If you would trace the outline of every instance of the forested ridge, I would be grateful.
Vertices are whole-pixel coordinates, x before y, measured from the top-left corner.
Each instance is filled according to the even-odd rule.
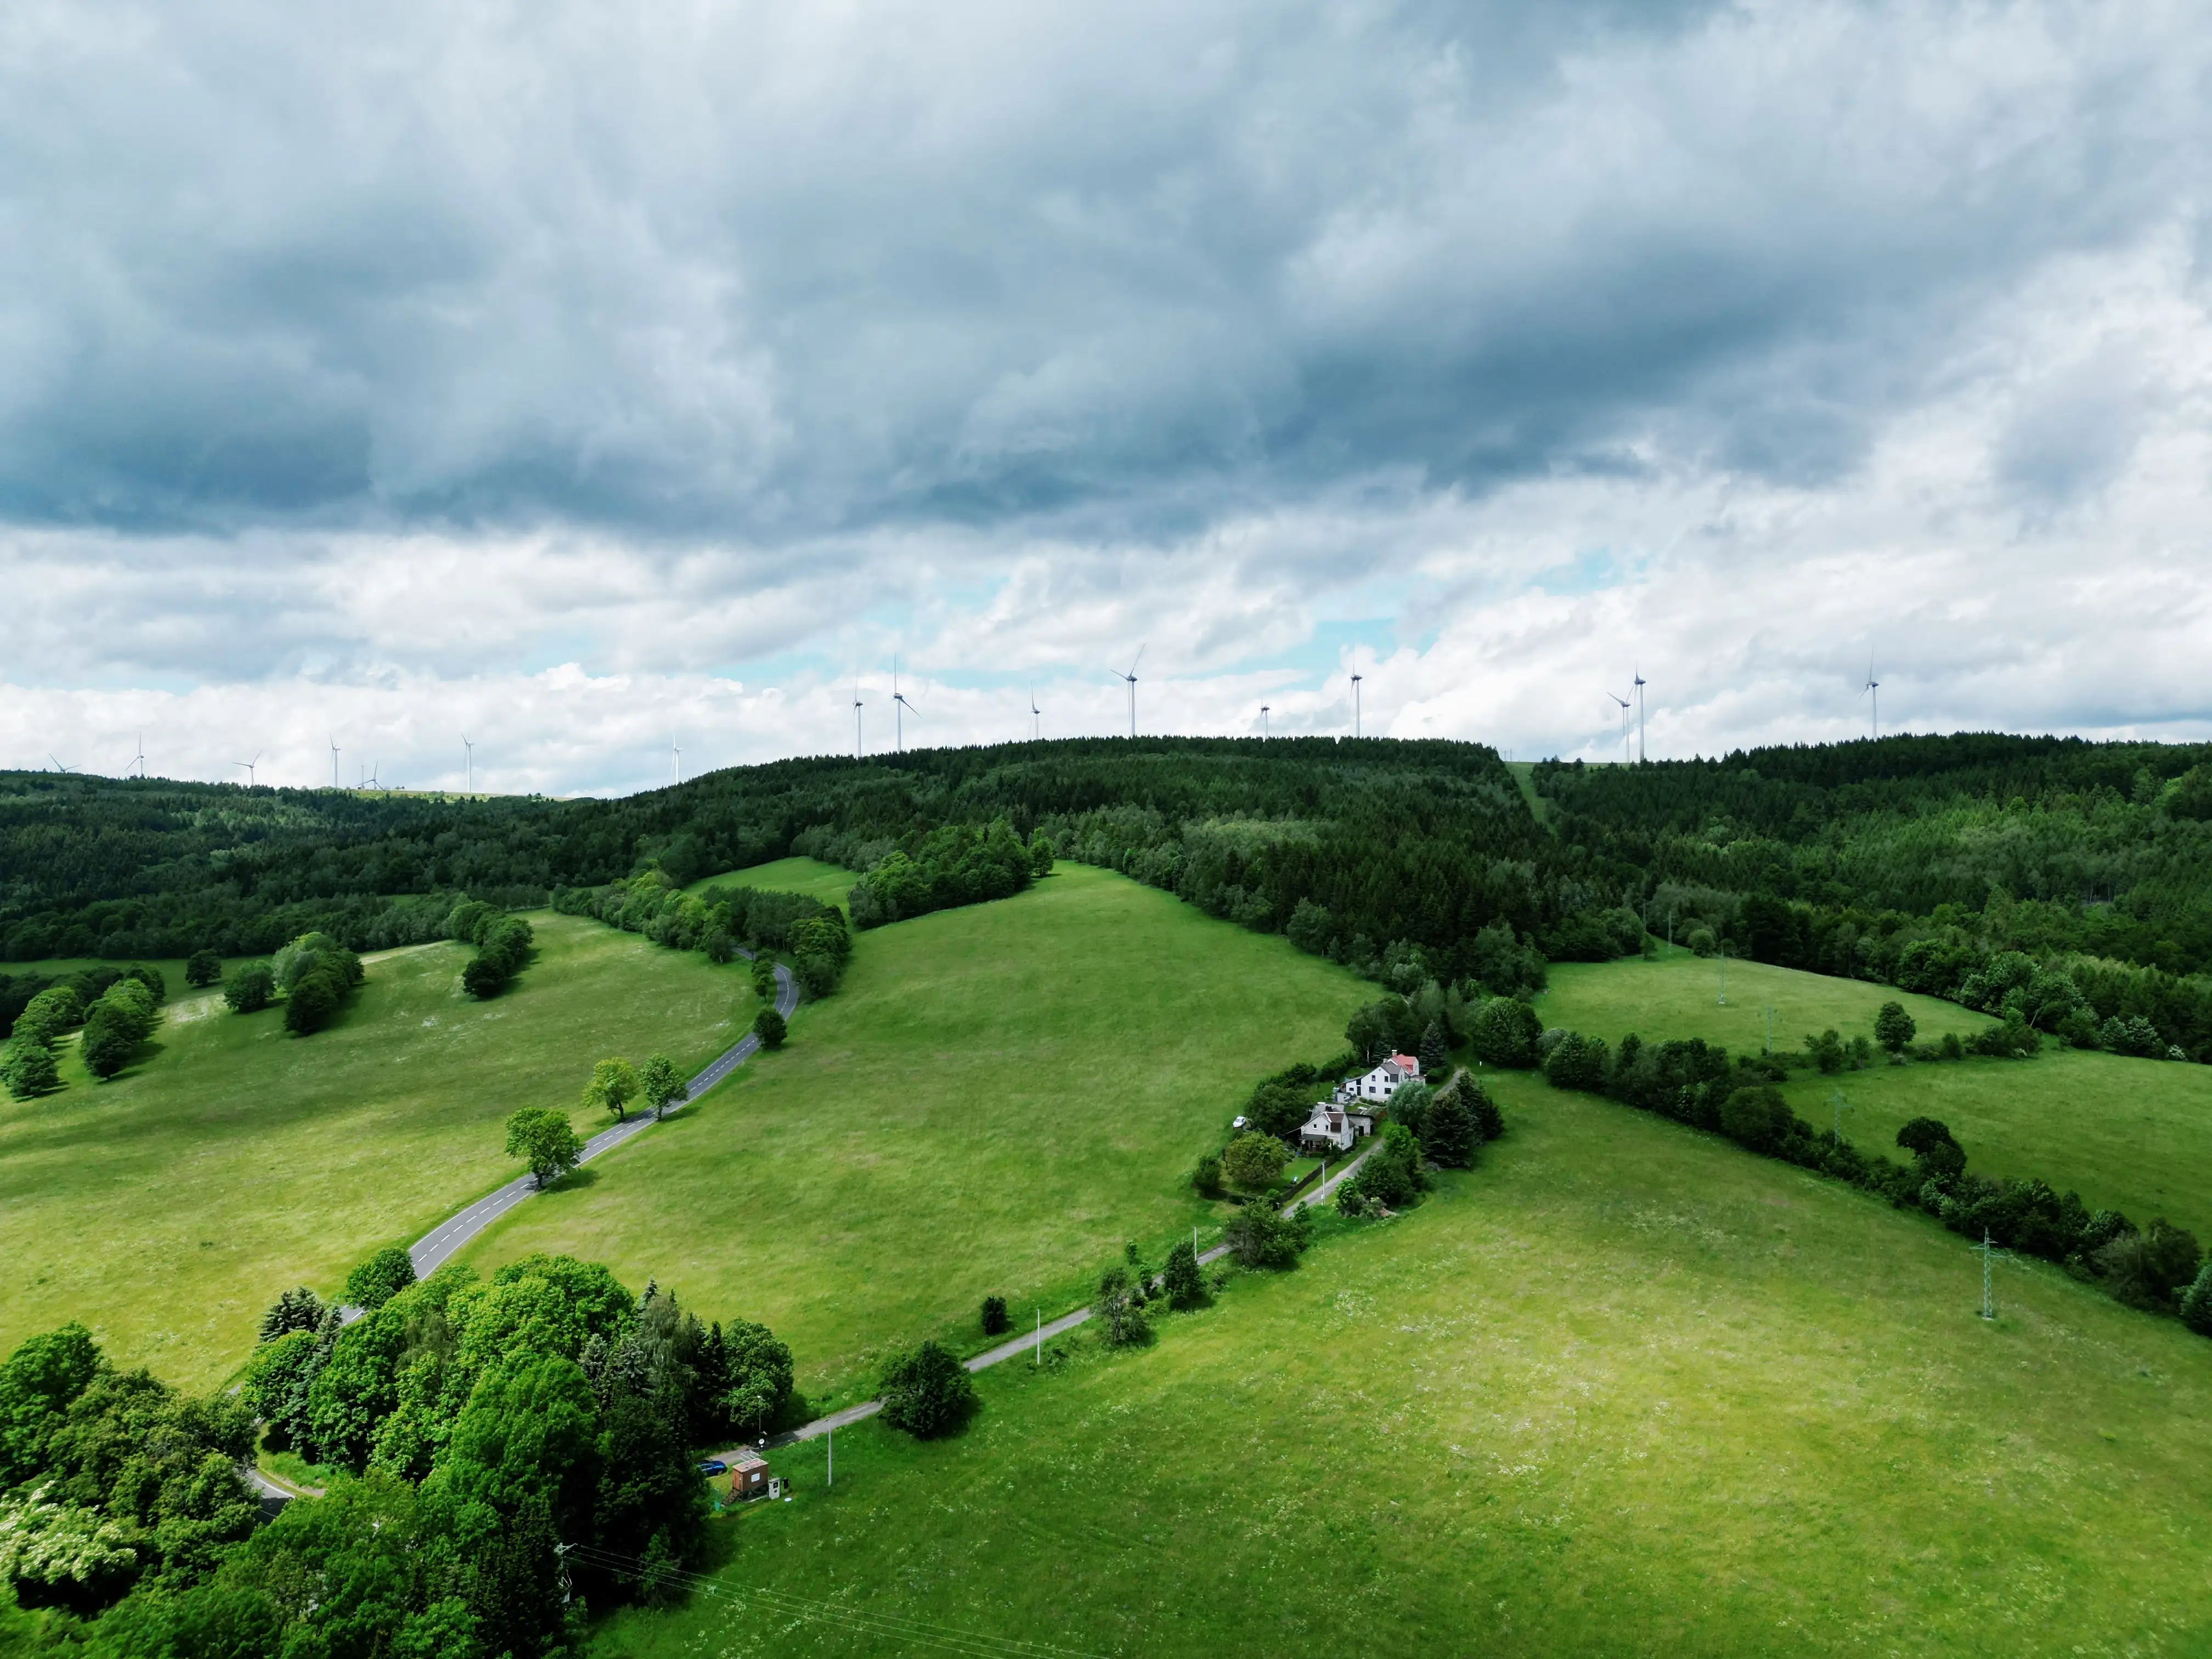
[[[1510,994],[1540,984],[1544,960],[1598,959],[1640,949],[1647,928],[1705,948],[1948,995],[2071,1036],[2136,1019],[2135,1045],[2212,1057],[2212,748],[1963,733],[1762,750],[1632,767],[1539,764],[1532,781],[1555,811],[1540,827],[1494,750],[1480,744],[1376,739],[1091,739],[775,762],[617,800],[411,798],[30,774],[0,775],[0,940],[9,958],[256,954],[319,928],[361,950],[437,936],[458,895],[519,907],[654,872],[664,889],[796,852],[877,875],[855,892],[856,925],[1016,890],[1023,848],[1115,868],[1243,926],[1278,933],[1405,991],[1432,980]]]

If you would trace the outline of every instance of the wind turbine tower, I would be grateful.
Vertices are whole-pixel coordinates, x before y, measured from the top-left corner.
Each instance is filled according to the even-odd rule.
[[[1364,676],[1355,673],[1350,678],[1355,701],[1355,738],[1358,738],[1362,732],[1361,703],[1361,685]]]
[[[1623,745],[1623,765],[1629,763],[1631,752],[1630,743],[1631,733],[1629,720],[1632,705],[1630,701],[1608,691],[1607,696],[1619,705],[1621,717],[1621,739]]]
[[[340,747],[335,744],[334,734],[328,734],[333,765],[333,790],[342,787],[339,773],[339,756],[341,752]]]
[[[1875,675],[1873,664],[1870,659],[1868,678],[1861,693],[1869,698],[1870,729],[1870,738],[1878,740],[1879,731],[1878,713],[1878,690],[1879,683]]]
[[[145,767],[146,760],[143,749],[143,730],[137,733],[137,750],[132,763],[138,768],[137,775],[142,781],[146,777]]]
[[[681,754],[680,743],[675,736],[672,737],[672,748],[674,784],[680,786],[681,779]]]
[[[241,768],[249,771],[249,788],[255,787],[258,781],[256,769],[259,754],[264,751],[258,751],[252,760],[243,763],[231,763],[232,767]]]
[[[1269,724],[1270,705],[1261,705],[1260,711],[1262,716],[1263,740],[1267,739],[1271,735]]]
[[[906,699],[898,684],[898,672],[895,658],[894,668],[895,740],[898,753],[903,753],[902,729],[903,714],[908,712],[915,712],[909,700]]]
[[[1636,700],[1637,745],[1636,753],[1638,764],[1643,763],[1645,758],[1644,732],[1644,687],[1646,684],[1638,666],[1633,672],[1632,689]]]
[[[466,762],[467,782],[467,793],[473,794],[473,743],[463,734]]]
[[[854,698],[853,705],[855,714],[855,756],[856,761],[863,757],[862,730],[862,713],[863,702],[860,694],[860,686],[856,677]]]
[[[1136,723],[1136,693],[1137,676],[1135,671],[1141,659],[1146,646],[1140,644],[1139,650],[1127,671],[1115,672],[1115,677],[1127,682],[1130,725],[1130,736],[1133,739],[1137,734]]]
[[[1033,723],[1032,741],[1041,740],[1041,710],[1034,701],[1034,683],[1030,689],[1030,711]]]

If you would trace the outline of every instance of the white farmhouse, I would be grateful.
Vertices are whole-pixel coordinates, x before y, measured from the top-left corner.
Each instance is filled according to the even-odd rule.
[[[1420,1079],[1419,1061],[1411,1055],[1392,1054],[1364,1076],[1346,1079],[1345,1087],[1339,1091],[1340,1097],[1370,1103],[1386,1103],[1402,1083]]]
[[[1299,1133],[1302,1150],[1309,1153],[1347,1151],[1358,1138],[1373,1133],[1374,1115],[1356,1105],[1331,1101],[1316,1103]]]

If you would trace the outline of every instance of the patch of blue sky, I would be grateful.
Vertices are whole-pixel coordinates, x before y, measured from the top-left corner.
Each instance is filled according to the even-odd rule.
[[[1577,596],[1598,592],[1618,585],[1633,574],[1633,560],[1626,568],[1609,548],[1601,547],[1584,550],[1571,561],[1554,565],[1538,574],[1531,584],[1538,590],[1552,596]]]

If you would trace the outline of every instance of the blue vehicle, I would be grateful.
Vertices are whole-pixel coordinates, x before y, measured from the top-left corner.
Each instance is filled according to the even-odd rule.
[[[696,1467],[699,1473],[705,1476],[719,1475],[727,1472],[727,1464],[720,1459],[708,1459],[701,1461]]]

